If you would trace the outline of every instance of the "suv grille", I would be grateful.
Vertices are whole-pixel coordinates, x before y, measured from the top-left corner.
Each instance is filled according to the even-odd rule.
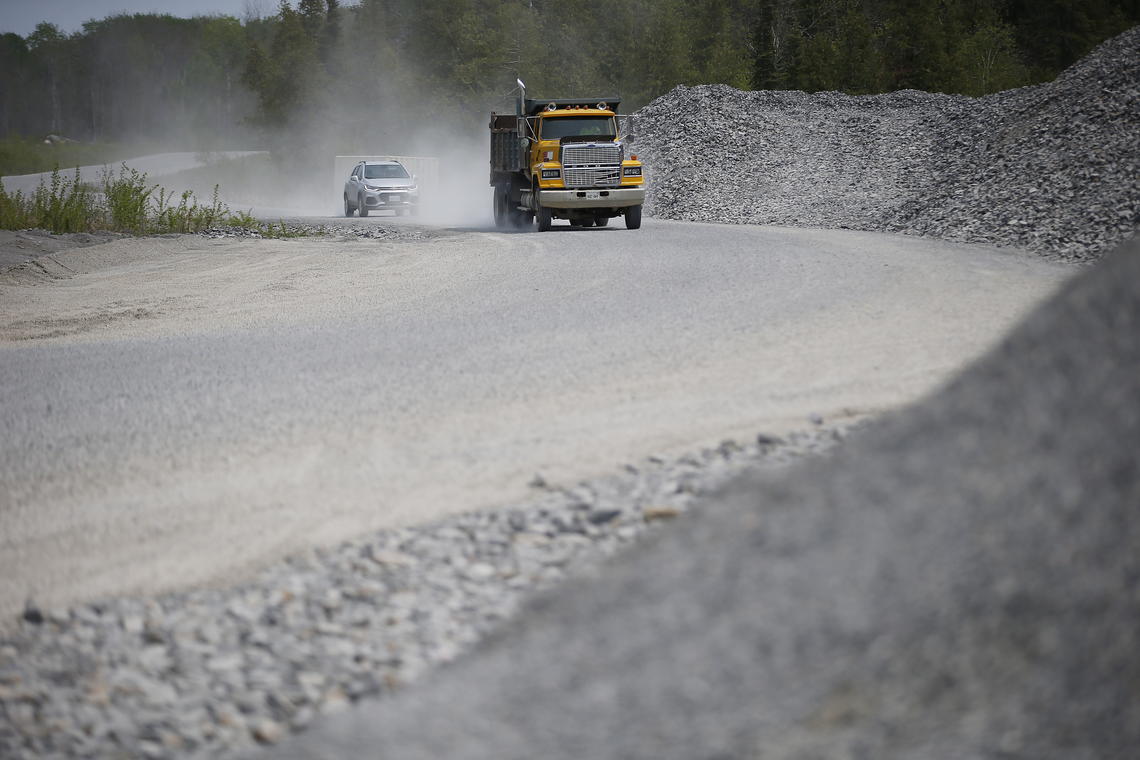
[[[565,187],[608,187],[620,185],[623,148],[620,143],[563,144],[561,151],[561,158]]]

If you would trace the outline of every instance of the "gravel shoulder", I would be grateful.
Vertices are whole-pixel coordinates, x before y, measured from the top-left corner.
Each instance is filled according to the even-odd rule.
[[[42,230],[0,230],[0,273],[12,268],[28,264],[36,259],[76,248],[91,246],[121,239],[128,236],[115,233],[102,232],[98,233],[73,233],[55,234]]]
[[[519,502],[408,527],[381,530],[338,544],[297,552],[239,584],[143,597],[109,598],[64,609],[26,609],[19,628],[0,640],[0,703],[9,722],[0,726],[0,750],[9,758],[98,756],[191,757],[238,755],[259,744],[273,744],[363,700],[400,693],[502,627],[529,595],[599,570],[606,560],[660,533],[702,495],[755,466],[776,474],[802,458],[823,455],[843,439],[850,427],[823,423],[783,436],[768,433],[671,458],[655,455],[603,477],[568,484],[532,478],[527,496]]]

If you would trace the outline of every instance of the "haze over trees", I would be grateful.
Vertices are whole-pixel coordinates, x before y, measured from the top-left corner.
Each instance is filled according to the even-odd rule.
[[[241,20],[229,17],[176,18],[164,15],[118,15],[90,22],[71,36],[44,22],[30,36],[0,35],[0,135],[40,137],[51,132],[82,140],[119,141],[143,138],[196,148],[267,141],[282,149],[320,135],[321,145],[343,151],[368,151],[382,133],[388,150],[408,150],[416,136],[441,125],[470,130],[480,129],[489,108],[505,106],[519,75],[538,96],[621,94],[627,112],[680,84],[724,83],[742,89],[838,90],[858,95],[908,88],[976,96],[1050,79],[1100,42],[1140,22],[1140,0],[622,0],[365,0],[353,5],[331,0],[281,1],[273,17]]]

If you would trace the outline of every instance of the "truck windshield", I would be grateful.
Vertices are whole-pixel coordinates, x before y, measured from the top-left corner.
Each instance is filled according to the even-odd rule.
[[[555,117],[542,119],[541,140],[556,140],[564,137],[579,136],[594,136],[612,138],[616,135],[616,131],[613,117],[591,116],[577,116],[573,117]]]
[[[407,172],[403,166],[398,164],[381,164],[379,165],[365,165],[365,169],[364,178],[369,179],[392,178],[405,178],[409,176]]]

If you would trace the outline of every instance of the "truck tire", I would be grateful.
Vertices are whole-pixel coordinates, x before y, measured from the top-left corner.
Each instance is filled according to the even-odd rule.
[[[536,217],[537,221],[537,228],[539,232],[550,231],[552,224],[552,212],[550,208],[540,206],[537,211]]]
[[[509,207],[509,196],[507,188],[500,184],[494,186],[493,203],[493,210],[495,226],[500,229],[505,229],[514,221],[512,211]]]
[[[358,200],[358,212],[360,217],[366,217],[369,215],[369,211],[366,205],[365,205],[363,197],[359,197]]]
[[[625,212],[625,220],[626,228],[632,230],[640,229],[642,217],[642,205],[638,204],[627,208]]]
[[[603,227],[607,226],[611,217],[598,215],[599,216],[595,216],[593,222],[596,227]]]
[[[344,195],[344,213],[345,217],[352,217],[355,210],[349,202],[347,195]]]

